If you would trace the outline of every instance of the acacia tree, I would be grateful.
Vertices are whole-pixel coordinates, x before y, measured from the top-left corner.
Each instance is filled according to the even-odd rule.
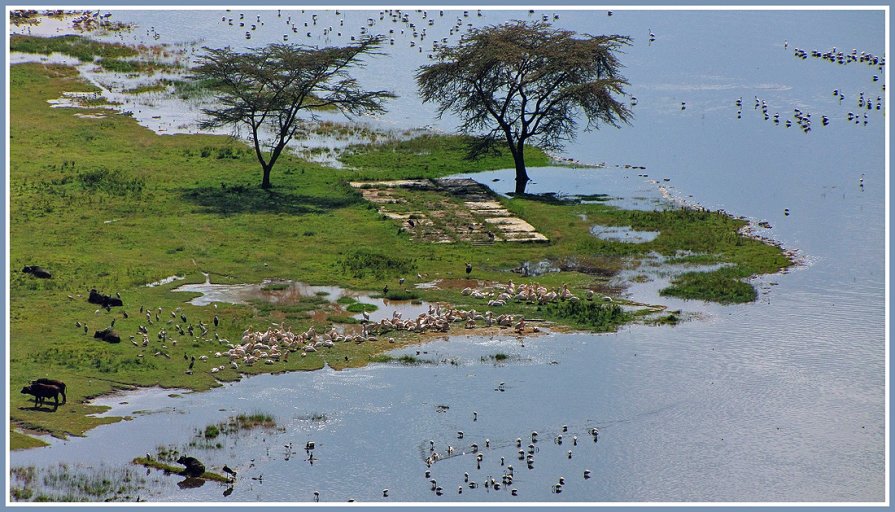
[[[199,122],[202,128],[229,126],[248,128],[257,158],[263,170],[262,189],[271,188],[270,176],[271,170],[287,144],[294,138],[300,126],[298,114],[302,111],[313,113],[313,109],[334,107],[347,116],[384,112],[383,101],[394,96],[391,92],[363,90],[348,71],[350,67],[362,65],[357,58],[363,55],[375,53],[375,49],[381,44],[382,38],[367,38],[357,43],[343,47],[314,48],[300,45],[274,44],[240,53],[235,52],[228,47],[221,49],[205,48],[193,73],[193,78],[210,83],[217,96],[215,107],[202,109],[206,119]]]
[[[449,111],[462,119],[458,130],[474,137],[469,156],[474,158],[505,143],[513,156],[516,170],[516,194],[524,194],[528,179],[523,152],[525,143],[532,142],[547,150],[559,149],[575,136],[578,114],[583,113],[587,120],[586,130],[597,129],[602,123],[616,126],[630,122],[631,112],[615,95],[624,96],[623,86],[629,85],[620,72],[621,65],[616,55],[622,46],[630,44],[630,37],[613,35],[575,37],[575,32],[552,28],[547,22],[513,22],[469,31],[456,46],[442,46],[435,51],[436,63],[420,67],[415,75],[422,101],[437,103],[439,118]]]

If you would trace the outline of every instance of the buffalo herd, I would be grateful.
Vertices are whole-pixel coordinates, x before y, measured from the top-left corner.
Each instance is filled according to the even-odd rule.
[[[45,399],[53,398],[54,402],[54,411],[59,406],[59,395],[62,395],[62,403],[67,403],[66,390],[66,384],[60,381],[46,378],[42,378],[33,381],[28,385],[22,388],[21,393],[34,396],[35,407],[43,406]]]

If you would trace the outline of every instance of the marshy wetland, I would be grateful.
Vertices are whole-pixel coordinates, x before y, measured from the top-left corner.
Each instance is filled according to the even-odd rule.
[[[769,501],[875,502],[884,500],[884,124],[884,69],[793,54],[796,48],[882,53],[883,14],[872,11],[556,11],[406,11],[324,11],[114,11],[115,30],[77,32],[77,38],[48,40],[72,26],[58,18],[14,26],[10,72],[9,269],[11,501],[301,502],[392,501],[526,502]],[[409,24],[427,28],[427,40],[457,41],[463,28],[540,15],[574,31],[631,34],[635,41],[623,56],[634,116],[632,125],[583,133],[558,156],[530,147],[528,195],[512,196],[512,158],[503,154],[469,162],[451,116],[438,119],[416,96],[412,72],[429,59]],[[381,117],[347,122],[326,111],[276,166],[271,190],[260,190],[258,164],[246,143],[219,133],[198,133],[196,122],[208,95],[185,77],[198,47],[290,41],[344,45],[362,29],[395,33],[357,78],[399,94]],[[490,216],[443,190],[405,190],[381,205],[368,200],[362,181],[473,179],[490,189],[488,200],[531,226],[548,241],[526,243],[487,239],[482,230]],[[41,376],[68,384],[66,404],[37,407],[17,390]],[[201,460],[207,473],[195,479],[177,475],[181,455]],[[124,303],[107,309],[86,301],[91,287]],[[92,334],[111,326],[121,343],[99,342]],[[37,264],[53,274],[42,280],[19,270]],[[290,339],[272,351],[271,333]]]

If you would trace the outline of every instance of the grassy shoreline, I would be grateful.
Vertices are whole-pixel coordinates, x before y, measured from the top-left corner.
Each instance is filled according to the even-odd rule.
[[[723,291],[750,276],[775,272],[792,264],[780,249],[738,233],[745,223],[720,213],[685,210],[635,213],[599,204],[555,203],[532,197],[500,200],[504,206],[550,238],[550,244],[518,245],[423,244],[412,241],[347,184],[351,180],[438,177],[460,172],[513,167],[508,155],[472,162],[463,159],[463,138],[452,136],[432,136],[353,149],[343,160],[348,168],[333,169],[285,155],[272,175],[274,189],[261,191],[259,166],[248,149],[227,137],[200,135],[159,136],[123,114],[93,119],[72,116],[91,109],[49,108],[46,101],[69,91],[94,92],[70,67],[26,63],[11,67],[10,260],[10,341],[12,450],[34,444],[33,438],[15,431],[18,426],[61,436],[81,435],[98,425],[120,420],[87,416],[104,408],[86,405],[86,399],[131,386],[160,386],[205,390],[248,374],[363,366],[379,353],[421,340],[413,335],[396,336],[396,343],[345,344],[273,366],[256,365],[210,373],[214,352],[227,348],[213,337],[237,341],[248,326],[263,330],[272,323],[286,322],[297,330],[315,326],[320,332],[346,316],[326,299],[303,298],[283,308],[266,304],[195,306],[185,303],[190,294],[170,292],[181,284],[202,282],[201,270],[214,272],[215,283],[259,283],[265,279],[282,279],[361,290],[382,290],[384,283],[399,293],[398,277],[422,299],[484,309],[454,288],[415,290],[417,282],[465,279],[464,261],[475,262],[474,279],[504,283],[519,276],[507,271],[523,261],[576,262],[578,270],[546,274],[533,280],[554,289],[566,283],[575,293],[607,287],[610,278],[632,261],[654,252],[672,257],[681,250],[703,254],[706,261],[730,264],[690,295],[736,302],[743,298]],[[68,403],[53,413],[32,409],[20,387],[39,377],[59,378],[69,384]],[[591,224],[615,225],[662,232],[654,241],[639,245],[599,240],[588,232]],[[205,337],[174,334],[177,346],[155,338],[160,326],[174,333],[171,314],[176,309],[192,323],[211,325],[216,314],[222,322]],[[637,318],[613,318],[596,329],[581,311],[553,311],[552,321],[582,329],[609,330]],[[146,320],[140,309],[162,310],[148,347],[136,347],[128,340]],[[106,311],[86,302],[87,291],[93,287],[106,294],[120,293],[125,306]],[[358,273],[345,270],[358,252],[383,258],[383,270]],[[111,345],[91,338],[92,333],[114,322],[123,342]],[[41,281],[19,271],[26,265],[40,265],[52,272],[54,278]],[[187,375],[184,356],[210,356]],[[151,288],[144,285],[173,274],[187,279]],[[547,165],[549,157],[532,147],[530,165]],[[535,313],[528,305],[508,305],[504,312]],[[404,266],[389,266],[398,254]],[[75,323],[88,325],[89,335]]]

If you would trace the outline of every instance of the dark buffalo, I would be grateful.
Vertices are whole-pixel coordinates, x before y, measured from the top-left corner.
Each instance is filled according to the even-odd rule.
[[[110,296],[97,292],[96,289],[91,289],[89,293],[88,302],[93,304],[97,304],[106,307],[122,306],[123,304],[120,298]]]
[[[205,473],[205,465],[193,457],[182,456],[176,461],[181,464],[187,467],[179,474],[190,477],[199,477]]]
[[[35,277],[39,278],[48,279],[52,277],[51,273],[39,266],[25,266],[22,271],[22,272],[31,274]]]
[[[57,380],[45,378],[40,378],[35,380],[30,384],[42,384],[55,386],[59,389],[62,396],[62,402],[63,404],[67,402],[66,391],[66,385],[64,382]]]
[[[58,398],[61,391],[57,386],[46,384],[35,383],[28,386],[23,387],[21,391],[22,394],[29,394],[34,396],[35,406],[36,407],[43,405],[44,400],[52,397],[54,400],[54,410],[58,408],[59,402]]]
[[[111,343],[120,343],[121,339],[117,332],[108,327],[100,331],[95,331],[94,336],[92,337]]]

